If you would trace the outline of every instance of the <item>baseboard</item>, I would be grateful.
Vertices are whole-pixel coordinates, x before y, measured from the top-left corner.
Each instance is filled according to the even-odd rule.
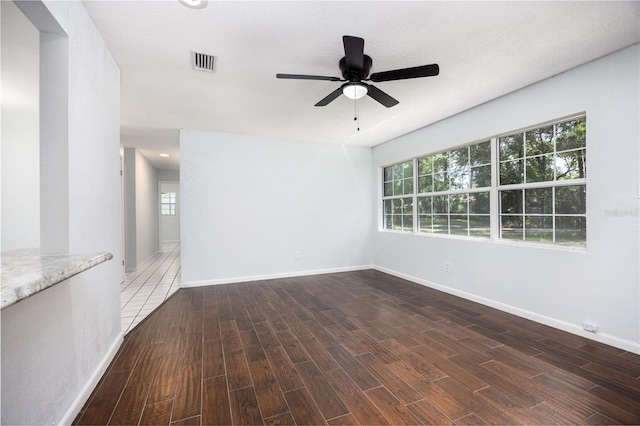
[[[475,302],[521,317],[580,336],[605,344],[619,348],[633,353],[640,354],[640,343],[619,338],[615,336],[604,333],[592,333],[586,331],[580,326],[509,305],[500,302],[463,291],[458,290],[396,271],[375,265],[372,268],[382,272],[391,275],[437,290]]]
[[[75,399],[58,424],[61,425],[70,425],[77,416],[104,374],[117,353],[123,341],[123,334],[119,333],[109,348],[105,356],[91,376],[89,380],[82,389],[80,393]]]
[[[257,275],[240,277],[233,277],[211,280],[181,282],[180,287],[183,288],[187,288],[213,285],[237,283],[241,282],[258,281],[273,279],[289,278],[303,276],[307,276],[334,273],[358,271],[362,270],[373,269],[374,265],[359,265],[355,266],[322,269],[316,270],[299,271],[283,273]]]

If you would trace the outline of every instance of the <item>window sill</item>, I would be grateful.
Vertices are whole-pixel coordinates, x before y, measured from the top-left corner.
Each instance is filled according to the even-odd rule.
[[[1,285],[1,309],[4,309],[18,302],[34,295],[67,279],[113,258],[112,254],[107,252],[101,253],[55,255],[43,256],[35,249],[26,249],[7,252],[1,254],[1,266],[2,270]]]
[[[532,249],[537,249],[563,251],[578,253],[586,253],[587,249],[586,246],[577,246],[552,243],[544,243],[528,241],[501,239],[493,239],[489,237],[478,237],[459,235],[454,235],[433,233],[379,229],[380,233],[396,235],[411,236],[415,236],[419,238],[425,238],[444,239],[452,241],[464,241],[476,243],[487,243],[514,247],[518,247]]]

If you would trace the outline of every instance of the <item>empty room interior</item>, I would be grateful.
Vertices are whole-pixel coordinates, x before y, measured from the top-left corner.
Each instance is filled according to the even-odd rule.
[[[0,422],[4,425],[69,424],[176,424],[640,424],[640,1],[493,2],[411,1],[219,1],[208,0],[114,1],[2,0],[1,5],[1,204],[2,276]]]

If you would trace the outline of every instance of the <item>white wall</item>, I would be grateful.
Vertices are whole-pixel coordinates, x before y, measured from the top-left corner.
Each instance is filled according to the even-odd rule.
[[[1,144],[1,205],[1,250],[5,251],[40,246],[39,151],[39,32],[35,27],[11,1],[2,1],[1,6],[2,17],[1,34],[2,46],[1,53],[2,57]]]
[[[380,166],[445,149],[586,110],[589,173],[587,179],[587,250],[583,252],[496,241],[484,241],[401,234],[374,229],[375,264],[381,269],[548,324],[629,350],[640,353],[640,279],[638,263],[640,258],[639,205],[639,93],[639,49],[637,45],[503,97],[374,148],[373,153],[374,173],[380,174]],[[597,323],[601,333],[596,335],[582,331],[582,323],[587,320]],[[443,262],[450,262],[451,273],[443,272]],[[376,221],[380,208],[375,200]],[[376,194],[380,195],[378,184],[374,183]],[[622,212],[618,216],[610,212]]]
[[[120,264],[112,260],[74,277],[2,311],[2,381],[1,424],[41,424],[70,423],[80,409],[111,360],[122,341],[120,318]],[[69,203],[69,251],[73,253],[84,252],[112,252],[115,259],[121,258],[120,229],[119,120],[119,70],[81,2],[46,1],[44,5],[39,2],[20,2],[20,7],[30,10],[35,18],[53,17],[68,35],[69,93],[68,97]]]
[[[153,165],[140,153],[136,150],[135,157],[135,195],[136,228],[137,264],[139,265],[159,251],[159,232],[158,211],[159,207],[157,171]]]
[[[160,215],[160,237],[161,241],[180,241],[180,216],[181,206],[180,187],[180,183],[178,182],[159,181],[159,186],[160,188],[159,193],[174,192],[176,196],[175,215]]]
[[[180,175],[182,202],[182,286],[238,281],[362,267],[372,263],[371,216],[371,149],[290,141],[217,133],[181,131],[181,164]],[[300,252],[300,260],[295,259],[295,251]]]

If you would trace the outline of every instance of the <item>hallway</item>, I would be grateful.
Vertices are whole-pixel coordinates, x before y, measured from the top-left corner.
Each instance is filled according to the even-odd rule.
[[[121,317],[123,334],[127,334],[168,298],[180,288],[180,242],[163,242],[161,251],[140,265],[137,270],[126,274],[126,279],[121,288]]]

